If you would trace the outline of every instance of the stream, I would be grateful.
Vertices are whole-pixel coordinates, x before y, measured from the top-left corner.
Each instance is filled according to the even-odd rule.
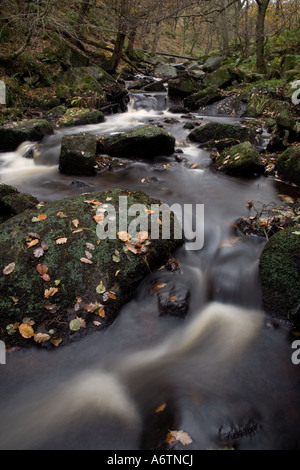
[[[34,348],[8,353],[6,365],[0,365],[0,449],[68,449],[129,450],[170,448],[164,441],[169,429],[182,430],[188,433],[192,441],[189,445],[171,444],[171,448],[187,450],[229,448],[257,450],[300,449],[300,367],[292,363],[292,342],[296,339],[285,325],[277,324],[261,310],[261,295],[258,270],[259,258],[266,241],[254,237],[247,239],[238,237],[232,225],[238,218],[249,214],[248,201],[256,201],[262,204],[280,203],[280,195],[298,195],[296,190],[271,178],[261,177],[247,179],[231,177],[213,171],[210,167],[210,152],[188,141],[189,130],[183,127],[185,122],[240,122],[239,118],[200,115],[194,112],[192,119],[167,112],[170,104],[165,93],[132,93],[128,112],[107,116],[105,123],[56,130],[54,135],[46,137],[39,147],[35,160],[25,159],[23,155],[29,143],[22,144],[16,152],[0,154],[0,181],[48,202],[83,193],[118,188],[142,191],[169,204],[204,204],[204,247],[200,250],[186,250],[184,245],[174,253],[191,294],[189,312],[185,319],[159,316],[157,298],[150,293],[153,280],[158,273],[151,273],[140,285],[133,299],[123,307],[117,319],[108,329],[94,333],[78,342],[49,351]],[[84,132],[103,135],[130,130],[148,123],[162,125],[176,138],[177,157],[158,157],[152,161],[125,161],[114,170],[107,169],[93,177],[71,177],[57,171],[62,135]],[[203,311],[213,305],[210,320],[206,322]],[[156,414],[157,406],[165,404],[165,410]]]

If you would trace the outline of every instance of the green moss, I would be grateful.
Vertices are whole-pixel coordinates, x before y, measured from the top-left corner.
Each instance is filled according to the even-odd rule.
[[[245,142],[240,144],[232,146],[232,147],[223,151],[220,156],[217,160],[217,165],[218,169],[223,171],[229,174],[237,176],[252,176],[256,174],[260,174],[264,172],[264,167],[261,161],[258,152],[249,142]]]
[[[297,233],[297,228],[289,228],[274,235],[267,244],[262,254],[260,261],[260,274],[263,292],[263,300],[266,311],[276,316],[299,323],[300,318],[299,311],[297,316],[295,313],[300,305],[300,267],[299,263],[300,249],[300,237]]]
[[[277,165],[278,169],[278,176],[286,181],[294,183],[300,186],[300,145],[288,148],[283,154],[278,157]]]

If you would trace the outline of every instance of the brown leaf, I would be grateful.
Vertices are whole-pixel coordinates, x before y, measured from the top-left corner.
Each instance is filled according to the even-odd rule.
[[[101,318],[105,318],[105,313],[104,309],[100,307],[97,313]]]
[[[28,248],[30,248],[37,245],[39,243],[39,239],[36,239],[32,240],[33,241],[27,243]]]
[[[29,234],[28,232],[28,236],[34,239],[36,239],[34,238],[40,239],[40,235],[34,232],[30,232]]]
[[[99,326],[101,325],[101,322],[95,321],[93,321],[94,326],[98,327]]]
[[[41,247],[37,248],[34,252],[34,257],[37,258],[41,258],[44,254],[44,249]]]
[[[93,259],[92,258],[92,254],[90,252],[86,251],[85,252],[86,258],[89,260]]]
[[[67,218],[68,217],[67,214],[66,214],[63,212],[59,211],[56,215],[58,216],[56,217],[63,218]]]
[[[49,298],[55,295],[58,291],[58,289],[53,287],[50,288],[45,290],[44,295],[45,298]]]
[[[58,347],[61,343],[63,341],[61,337],[54,337],[56,338],[51,338],[51,343],[56,347]]]
[[[85,310],[88,312],[93,313],[99,308],[99,304],[89,303],[91,304],[89,304],[85,306]]]
[[[79,220],[78,219],[74,219],[72,222],[72,223],[75,227],[76,229],[79,225]]]
[[[83,229],[80,229],[73,231],[72,234],[75,234],[83,232]]]
[[[128,250],[129,251],[135,254],[138,254],[140,252],[131,242],[127,241],[126,240],[125,245]]]
[[[96,205],[94,206],[102,205],[102,203],[96,200],[86,200],[84,202],[89,204]]]
[[[171,443],[179,441],[184,445],[188,445],[192,443],[193,442],[191,438],[187,433],[182,430],[178,430],[180,431],[169,431],[168,436],[167,434],[166,442]]]
[[[93,218],[97,223],[103,221],[105,217],[103,214],[98,214],[100,215],[95,215]]]
[[[79,260],[83,263],[88,264],[93,264],[93,262],[86,258],[82,258]]]
[[[34,341],[38,343],[42,343],[46,342],[51,339],[50,335],[41,333],[36,333],[34,336]]]
[[[47,219],[47,215],[45,214],[40,214],[36,217],[41,221],[43,221]]]
[[[41,248],[45,251],[46,251],[50,248],[49,247],[45,242],[46,241],[42,241],[41,244]]]
[[[48,266],[40,264],[38,264],[37,268],[36,268],[39,274],[42,276],[45,274],[47,274],[49,269]]]
[[[47,274],[45,274],[42,276],[41,277],[43,281],[48,282],[51,280],[50,276]]]
[[[171,296],[170,298],[169,296],[169,301],[172,302],[173,302],[177,300],[177,296]]]
[[[3,273],[4,275],[8,275],[12,273],[14,271],[15,267],[15,263],[13,262],[12,262],[3,269]]]
[[[117,298],[115,293],[113,292],[108,292],[109,299],[110,297],[111,299],[116,300],[116,298]]]
[[[87,248],[92,251],[95,250],[95,246],[92,244],[87,242],[86,245]]]
[[[28,339],[34,336],[34,331],[32,327],[29,325],[24,323],[20,325],[19,325],[18,329],[23,338]]]
[[[76,317],[77,320],[79,321],[82,328],[86,328],[86,323],[84,319],[80,317]]]
[[[155,413],[159,413],[164,411],[167,405],[165,404],[167,403],[164,403],[158,407],[155,412]]]
[[[45,304],[45,309],[49,311],[51,313],[56,313],[59,309],[59,307],[55,304],[47,304],[46,306]]]
[[[163,288],[168,284],[165,283],[164,283],[154,286],[153,291],[155,292],[160,289]]]
[[[146,239],[147,240],[149,237],[149,235],[147,231],[141,231],[140,233],[139,231],[138,238],[140,242],[140,243],[144,243]]]

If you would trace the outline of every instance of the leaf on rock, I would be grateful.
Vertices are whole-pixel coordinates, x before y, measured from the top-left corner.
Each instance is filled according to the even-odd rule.
[[[39,214],[37,217],[39,221],[43,221],[47,219],[47,215],[45,214]]]
[[[14,271],[15,267],[15,262],[12,262],[3,269],[3,273],[4,275],[8,275],[12,273]]]
[[[103,308],[99,308],[98,313],[98,314],[101,318],[105,318],[105,312]]]
[[[167,405],[165,404],[167,403],[164,403],[158,407],[155,412],[155,413],[159,413],[164,411]]]
[[[92,258],[92,255],[89,251],[85,251],[86,258],[89,260],[93,259]]]
[[[147,231],[141,231],[140,233],[139,231],[138,238],[140,243],[144,243],[149,237],[149,235]]]
[[[68,214],[63,213],[65,212],[59,211],[56,215],[58,215],[56,216],[62,219],[65,218],[69,217],[66,215]]]
[[[135,254],[141,253],[140,252],[140,250],[135,247],[131,242],[127,241],[126,240],[125,245],[127,250]]]
[[[164,288],[167,284],[166,283],[162,283],[162,284],[155,285],[153,289],[154,293],[155,292],[160,289]]]
[[[72,320],[71,320],[69,324],[69,326],[70,330],[75,332],[76,331],[80,330],[81,326],[81,323],[79,319],[77,318]]]
[[[28,339],[33,337],[34,335],[35,334],[33,329],[32,326],[31,326],[26,323],[22,323],[18,328],[20,333],[21,334],[23,338]]]
[[[49,311],[51,313],[56,313],[59,309],[59,307],[55,304],[47,304],[46,306],[45,304],[45,309]]]
[[[101,295],[102,293],[103,295],[106,291],[106,287],[103,285],[103,281],[101,281],[99,285],[96,288],[96,292]]]
[[[56,338],[51,338],[51,343],[56,347],[58,347],[62,342],[63,341],[61,337],[54,337]]]
[[[88,264],[92,264],[94,263],[90,260],[86,258],[82,258],[79,260],[83,263]]]
[[[100,307],[98,303],[94,304],[95,303],[91,303],[85,306],[85,310],[90,313],[93,313]]]
[[[28,248],[30,248],[37,245],[39,243],[39,239],[36,239],[32,240],[33,241],[27,243]]]
[[[34,254],[33,252],[35,258],[41,258],[44,254],[44,249],[41,247],[37,248],[34,252]]]
[[[87,241],[86,246],[89,250],[94,251],[95,250],[95,246],[91,243],[88,243]]]
[[[61,245],[67,243],[68,239],[69,238],[61,237],[57,239],[56,238],[56,243],[57,245]]]
[[[79,220],[78,219],[74,219],[72,222],[72,224],[76,227],[74,228],[78,228],[79,224]]]
[[[41,243],[41,247],[44,251],[48,251],[49,250],[49,246],[44,242],[46,241],[42,241]]]
[[[42,276],[41,277],[43,281],[48,282],[51,280],[50,276],[47,274],[45,274]]]
[[[118,238],[122,241],[125,242],[129,241],[131,239],[131,235],[125,231],[122,231],[117,233]]]
[[[84,202],[88,204],[94,205],[97,206],[102,205],[102,203],[96,200],[85,200]]]
[[[116,300],[117,298],[115,293],[110,291],[109,293],[108,291],[108,297],[113,300]]]
[[[39,274],[42,276],[48,273],[49,268],[48,267],[48,266],[40,264],[38,264],[37,268],[36,268]]]
[[[99,326],[101,325],[101,322],[97,321],[93,321],[94,326],[98,327]]]
[[[98,223],[104,220],[105,216],[102,214],[98,214],[100,215],[96,215],[92,218]]]
[[[178,430],[180,431],[169,431],[168,436],[167,434],[166,442],[171,443],[178,442],[178,441],[182,443],[184,445],[188,445],[192,443],[193,441],[189,435],[185,432],[182,430]]]
[[[34,336],[34,341],[37,343],[43,343],[49,341],[51,337],[50,336],[50,335],[42,333],[36,333]]]
[[[50,288],[45,290],[44,295],[45,298],[49,298],[55,295],[58,291],[58,289],[53,287]]]

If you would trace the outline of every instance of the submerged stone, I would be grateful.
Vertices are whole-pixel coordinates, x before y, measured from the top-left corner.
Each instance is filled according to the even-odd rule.
[[[81,134],[77,135],[65,135],[62,140],[61,152],[59,162],[59,168],[62,173],[76,175],[87,175],[87,176],[95,174],[95,163],[97,143],[97,139],[95,135],[89,134]]]
[[[214,141],[224,139],[236,139],[241,142],[248,141],[254,142],[256,138],[256,134],[255,130],[245,127],[237,125],[213,122],[210,123],[205,124],[193,130],[189,135],[190,140],[201,143],[205,143],[214,140]]]
[[[0,337],[8,345],[31,345],[40,340],[46,339],[45,346],[55,344],[63,339],[64,343],[110,324],[116,317],[122,305],[132,297],[139,282],[149,273],[162,265],[168,259],[170,252],[183,243],[183,239],[174,239],[172,232],[174,221],[174,214],[170,213],[171,236],[167,239],[161,239],[162,228],[159,224],[160,239],[155,239],[150,222],[150,215],[145,214],[149,223],[148,233],[139,240],[126,242],[125,234],[118,236],[120,209],[120,197],[125,197],[129,209],[135,204],[141,204],[150,211],[152,204],[162,204],[141,192],[119,190],[87,194],[54,202],[39,210],[33,210],[15,217],[1,226],[0,241]],[[109,223],[115,226],[115,235],[111,238],[99,237],[99,225],[106,208],[109,212]],[[128,224],[136,222],[135,217],[128,214]],[[27,332],[30,337],[24,337],[20,332]]]

